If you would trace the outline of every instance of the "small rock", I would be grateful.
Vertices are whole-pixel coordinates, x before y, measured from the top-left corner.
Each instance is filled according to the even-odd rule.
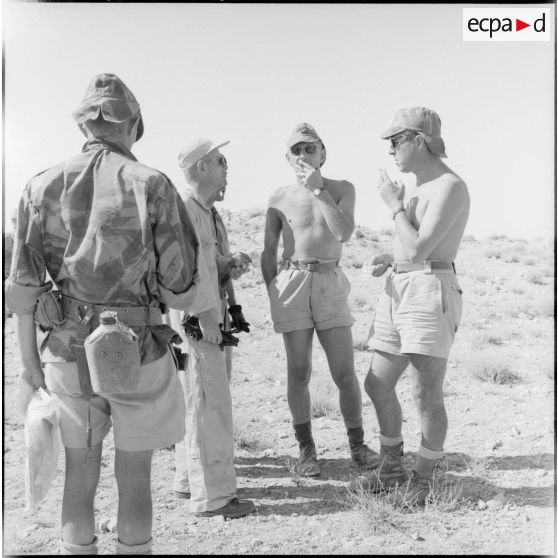
[[[548,472],[544,469],[541,469],[537,470],[536,473],[535,473],[537,477],[542,477],[547,476]]]
[[[498,448],[502,447],[503,443],[500,441],[496,441],[498,442],[495,442],[492,448],[494,450],[498,449]]]
[[[486,502],[481,499],[479,499],[477,504],[479,509],[482,510],[486,509],[487,507],[487,506]]]
[[[252,547],[259,546],[263,544],[263,541],[259,539],[252,539],[250,542],[250,544]]]
[[[411,536],[413,540],[418,541],[424,541],[425,539],[418,533],[413,533]]]
[[[520,435],[521,433],[521,431],[516,427],[512,427],[512,429],[511,430],[513,435]]]

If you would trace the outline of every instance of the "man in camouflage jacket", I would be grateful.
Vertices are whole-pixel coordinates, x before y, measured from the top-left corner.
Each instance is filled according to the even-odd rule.
[[[178,191],[165,175],[138,162],[129,149],[143,135],[143,121],[138,102],[123,82],[113,74],[99,74],[93,79],[79,108],[72,115],[87,139],[81,153],[33,177],[25,189],[19,205],[10,275],[6,283],[7,307],[17,315],[17,332],[22,367],[21,378],[35,389],[47,388],[58,401],[61,412],[60,427],[66,455],[66,476],[62,508],[61,551],[65,554],[97,554],[93,504],[100,471],[102,442],[113,423],[115,449],[115,472],[119,492],[117,553],[151,554],[152,508],[150,482],[152,452],[184,438],[184,401],[169,343],[177,334],[160,320],[166,305],[188,310],[198,295],[198,241]],[[121,393],[86,394],[79,365],[84,339],[98,326],[100,313],[107,308],[117,311],[120,320],[128,324],[137,336],[140,362],[136,390]],[[58,302],[58,317],[47,330],[39,351],[34,320],[39,297],[50,291]],[[91,431],[87,442],[86,423]]]

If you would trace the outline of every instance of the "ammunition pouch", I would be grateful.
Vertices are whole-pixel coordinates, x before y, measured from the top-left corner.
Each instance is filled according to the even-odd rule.
[[[67,320],[63,310],[61,290],[49,290],[40,295],[38,299],[34,315],[34,320],[43,333],[60,326]]]

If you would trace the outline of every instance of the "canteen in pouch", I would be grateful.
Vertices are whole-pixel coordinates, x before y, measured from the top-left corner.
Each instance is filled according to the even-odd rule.
[[[90,375],[93,392],[99,394],[113,394],[133,391],[139,383],[140,355],[138,337],[134,331],[119,320],[117,312],[109,311],[103,311],[99,317],[100,325],[84,340],[84,347]]]

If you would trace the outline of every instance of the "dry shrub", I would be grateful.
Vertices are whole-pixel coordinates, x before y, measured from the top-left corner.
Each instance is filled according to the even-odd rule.
[[[378,536],[386,535],[400,530],[402,524],[404,523],[405,515],[404,511],[396,507],[386,499],[378,495],[373,494],[360,488],[355,491],[347,491],[346,497],[347,505],[360,515],[366,523],[367,530],[371,535]]]
[[[508,238],[506,235],[502,234],[493,234],[489,236],[489,240],[493,241],[504,240],[508,240]]]
[[[311,409],[311,414],[313,418],[317,418],[337,413],[337,389],[332,380],[320,375],[315,375],[310,385]]]
[[[251,451],[254,451],[262,448],[262,444],[257,435],[257,431],[254,427],[254,422],[246,417],[242,415],[238,417],[235,417],[233,429],[235,447],[238,449],[243,449]]]
[[[539,285],[543,285],[545,284],[544,280],[544,276],[542,272],[538,270],[529,270],[529,271],[525,273],[525,278],[528,282]]]
[[[493,248],[489,248],[484,251],[484,256],[487,258],[500,259],[502,256],[502,250],[500,249]]]
[[[520,383],[522,379],[518,374],[513,371],[513,367],[508,358],[499,355],[495,353],[483,352],[471,355],[468,361],[463,363],[464,367],[468,370],[471,375],[481,381],[486,382],[503,385],[508,385]]]
[[[526,256],[521,259],[521,261],[522,265],[531,266],[533,266],[537,264],[537,258],[536,258],[532,256]]]
[[[545,297],[539,300],[535,305],[537,309],[539,314],[545,317],[555,317],[555,302],[554,298]]]

